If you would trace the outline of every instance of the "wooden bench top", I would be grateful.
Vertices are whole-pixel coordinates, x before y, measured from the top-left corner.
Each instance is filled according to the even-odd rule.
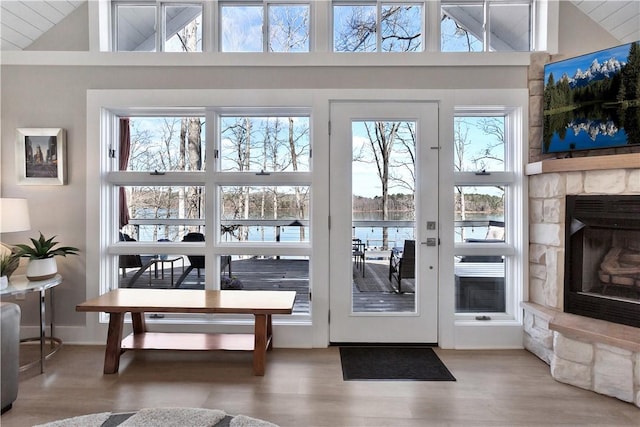
[[[208,313],[259,314],[292,314],[296,291],[256,291],[234,290],[190,290],[168,289],[115,289],[96,298],[88,300],[76,306],[76,312],[107,312],[111,313],[124,312]]]

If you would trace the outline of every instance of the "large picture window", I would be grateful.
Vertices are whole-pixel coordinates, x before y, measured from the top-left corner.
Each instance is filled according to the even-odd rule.
[[[126,117],[112,116],[118,132],[113,135],[113,169],[106,177],[114,202],[113,216],[105,213],[118,233],[109,242],[111,273],[120,287],[133,288],[194,289],[234,289],[297,290],[295,313],[309,313],[309,296],[311,168],[310,114],[297,108],[294,113],[285,111],[265,115],[245,114],[222,115],[213,110],[205,114],[178,115],[156,111],[152,114],[139,113]],[[215,123],[212,135],[208,123]],[[216,142],[208,145],[207,135]]]

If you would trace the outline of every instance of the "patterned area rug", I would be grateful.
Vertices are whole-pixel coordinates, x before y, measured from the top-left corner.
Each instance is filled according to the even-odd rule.
[[[214,409],[192,408],[145,408],[136,412],[120,413],[113,413],[109,412],[85,415],[39,425],[33,427],[113,427],[117,426],[124,427],[187,427],[279,427],[272,423],[242,415],[233,416],[227,414],[223,411]]]

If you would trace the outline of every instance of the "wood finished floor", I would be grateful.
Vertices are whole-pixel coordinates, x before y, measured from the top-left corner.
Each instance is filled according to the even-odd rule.
[[[47,363],[46,372],[39,376],[38,369],[22,372],[18,398],[12,409],[0,417],[2,427],[22,427],[90,413],[131,411],[146,407],[196,407],[221,409],[231,414],[243,414],[267,420],[282,426],[611,426],[640,426],[640,410],[631,404],[554,381],[549,374],[549,367],[530,353],[522,350],[486,351],[435,350],[456,378],[457,382],[377,381],[343,381],[338,348],[316,349],[276,349],[268,355],[266,375],[262,377],[251,376],[251,353],[221,352],[127,352],[122,356],[119,374],[102,375],[103,346],[64,345]]]

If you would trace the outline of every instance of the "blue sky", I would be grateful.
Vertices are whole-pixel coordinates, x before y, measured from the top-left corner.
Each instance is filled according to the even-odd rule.
[[[489,146],[499,145],[492,150],[492,154],[499,158],[504,159],[505,153],[505,146],[495,136],[486,134],[482,131],[480,123],[482,119],[490,117],[458,117],[467,131],[467,136],[463,171],[477,171],[480,166],[473,163],[472,158],[479,155]],[[374,163],[368,163],[353,161],[352,166],[352,190],[355,195],[366,197],[381,196],[381,185]],[[362,122],[354,122],[352,130],[352,141],[354,152],[358,153],[361,147],[370,145]],[[485,158],[483,165],[487,171],[504,171],[505,165],[503,161],[497,161]],[[411,163],[411,159],[404,153],[394,150],[393,163]],[[398,193],[410,193],[407,189],[390,182],[389,192],[393,194]],[[394,168],[393,173],[408,180],[411,176],[400,168]],[[484,192],[488,194],[499,194],[492,187],[484,190],[475,192]]]

